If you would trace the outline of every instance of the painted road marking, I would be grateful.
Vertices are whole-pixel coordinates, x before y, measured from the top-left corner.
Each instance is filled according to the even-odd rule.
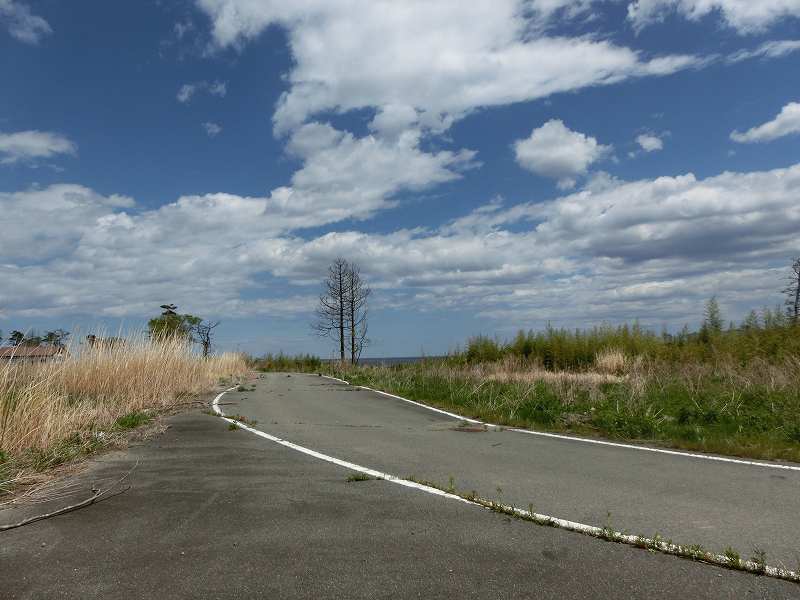
[[[643,451],[687,458],[693,458],[719,462],[784,470],[800,471],[800,466],[787,465],[754,461],[718,456],[686,452],[593,439],[517,428],[507,427],[507,431],[563,440],[607,446],[626,449]],[[399,396],[364,386],[354,386],[355,387],[373,392],[396,399],[445,415],[468,422],[494,428],[502,427],[497,425],[470,418],[450,412],[439,409]],[[346,381],[338,378],[324,375],[322,376],[349,385],[353,385]]]
[[[686,556],[687,548],[674,543],[630,534],[568,520],[493,502],[473,500],[430,486],[366,467],[319,452],[272,435],[234,419],[225,416],[218,404],[223,395],[237,387],[235,386],[222,392],[215,397],[212,403],[213,410],[224,420],[258,436],[309,456],[373,477],[430,494],[489,510],[498,510],[543,524],[637,547],[645,547],[668,554]],[[749,571],[777,578],[798,581],[800,574],[784,569],[767,565],[757,564],[751,561],[739,561],[740,568]],[[707,553],[701,559],[720,566],[731,566],[730,561],[726,556]]]

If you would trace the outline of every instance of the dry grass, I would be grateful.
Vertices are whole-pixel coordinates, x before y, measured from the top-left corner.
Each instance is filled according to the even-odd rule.
[[[609,374],[620,375],[626,372],[627,360],[625,354],[620,350],[616,348],[607,348],[600,351],[595,357],[594,365],[599,372]]]
[[[102,432],[112,429],[116,420],[123,416],[142,411],[154,412],[173,407],[203,392],[211,390],[222,380],[242,376],[248,370],[244,360],[240,355],[228,354],[203,359],[192,353],[189,345],[177,340],[154,344],[142,337],[128,338],[124,344],[97,348],[73,348],[66,358],[58,362],[0,365],[0,468],[5,454],[7,464],[20,456],[46,454],[65,442],[89,435],[102,440]],[[5,478],[18,476],[6,470]]]
[[[493,363],[485,363],[462,367],[459,372],[472,378],[490,381],[522,383],[531,383],[542,382],[559,385],[573,384],[578,385],[595,386],[605,383],[618,383],[623,380],[622,371],[608,371],[601,368],[594,371],[550,371],[536,363],[525,362],[519,359],[508,357],[500,361]]]

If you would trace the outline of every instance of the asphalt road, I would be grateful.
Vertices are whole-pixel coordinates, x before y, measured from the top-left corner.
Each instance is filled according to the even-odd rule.
[[[536,511],[548,515],[650,537],[657,533],[680,544],[699,544],[720,554],[730,545],[744,557],[750,557],[755,546],[766,551],[769,563],[795,570],[800,564],[800,472],[726,463],[541,437],[508,431],[469,432],[459,430],[459,421],[414,405],[313,375],[267,374],[257,384],[255,392],[231,392],[224,397],[226,414],[238,413],[258,421],[258,428],[268,433],[351,462],[402,477],[413,476],[447,486],[452,479],[457,489],[525,508],[532,504]]]
[[[453,598],[798,598],[798,584],[736,572],[516,520],[474,506],[439,498],[384,481],[347,482],[348,470],[265,440],[242,430],[230,430],[224,420],[196,411],[169,418],[170,429],[146,442],[92,460],[87,470],[73,479],[72,496],[18,510],[0,512],[0,522],[16,521],[28,514],[44,512],[86,497],[92,488],[115,480],[134,466],[128,492],[80,510],[0,533],[0,598]],[[418,409],[306,377],[271,376],[257,383],[258,392],[238,395],[239,406],[223,405],[225,412],[265,411],[259,429],[305,431],[317,445],[336,440],[379,468],[381,445],[372,450],[364,433],[409,433],[405,448],[422,444],[425,434],[412,434],[416,426],[466,445],[431,447],[430,461],[440,458],[434,451],[459,452],[496,434],[457,433]],[[296,414],[307,402],[320,401],[329,412]],[[374,422],[372,410],[387,410],[393,421]],[[509,432],[495,435],[505,445]],[[236,401],[237,395],[227,395],[224,401]]]

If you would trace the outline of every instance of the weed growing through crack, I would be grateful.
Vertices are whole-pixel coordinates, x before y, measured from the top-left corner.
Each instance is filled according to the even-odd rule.
[[[725,557],[729,562],[731,566],[739,567],[741,563],[741,556],[736,550],[731,547],[727,547],[723,553]]]
[[[754,547],[753,551],[753,555],[750,560],[755,564],[758,572],[762,573],[766,571],[766,559],[767,561],[766,553],[764,550],[758,547]]]
[[[613,542],[626,544],[645,549],[651,552],[659,552],[683,558],[702,561],[719,566],[759,574],[766,574],[779,579],[800,583],[800,570],[792,572],[784,568],[768,567],[765,551],[756,547],[750,561],[741,560],[739,554],[731,548],[726,549],[722,556],[706,551],[701,544],[677,545],[671,539],[665,540],[658,532],[651,539],[617,532],[610,525],[610,512],[605,527],[577,526],[556,518],[538,514],[533,511],[533,505],[529,503],[529,510],[525,511],[499,502],[479,497],[475,491],[468,493],[456,491],[450,492],[449,488],[429,481],[419,480],[412,476],[407,480],[457,495],[464,499],[495,512],[540,525],[561,528]],[[498,487],[498,493],[503,491]]]
[[[356,473],[352,473],[347,477],[346,482],[361,482],[365,481],[376,480],[376,478],[364,473],[358,472]]]
[[[228,430],[235,431],[239,429],[239,426],[235,423],[229,423],[228,428]]]
[[[232,415],[225,415],[229,418],[244,424],[252,427],[257,425],[258,421],[254,419],[249,418],[239,414]]]

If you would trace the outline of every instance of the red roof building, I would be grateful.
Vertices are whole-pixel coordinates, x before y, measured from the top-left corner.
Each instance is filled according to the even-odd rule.
[[[57,346],[27,346],[22,345],[14,346],[0,347],[0,361],[4,360],[16,362],[44,362],[55,359],[62,358],[67,354],[66,348]]]

